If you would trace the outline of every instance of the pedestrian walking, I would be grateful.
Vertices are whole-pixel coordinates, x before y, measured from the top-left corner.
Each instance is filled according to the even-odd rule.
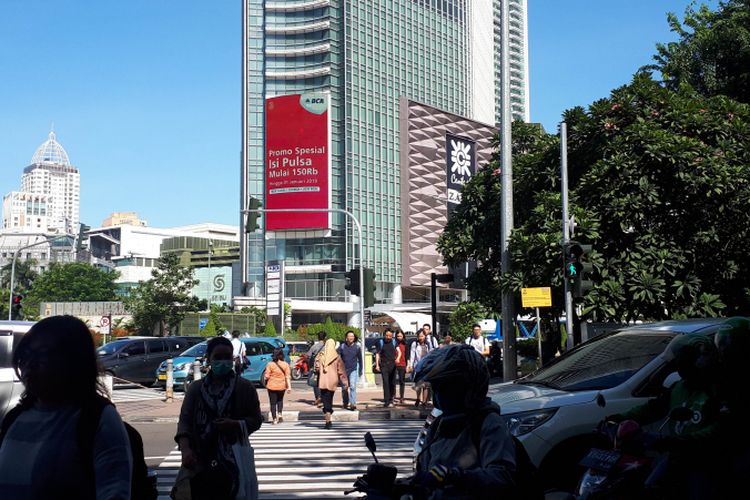
[[[435,349],[439,347],[439,343],[436,337],[433,335],[430,324],[425,323],[423,326],[421,331],[425,334],[426,342],[430,348],[430,350]]]
[[[98,383],[99,368],[93,340],[87,326],[74,316],[52,316],[38,322],[23,336],[13,352],[12,365],[25,387],[18,406],[4,418],[0,449],[0,495],[5,500],[61,498],[130,500],[131,496],[132,453],[127,432],[114,406],[104,398],[107,390]],[[85,428],[83,423],[95,405],[101,405],[98,420]]]
[[[321,407],[322,403],[320,390],[318,385],[317,374],[315,368],[315,358],[320,353],[324,346],[327,336],[326,332],[318,332],[318,342],[313,345],[307,352],[310,370],[308,376],[308,385],[313,388],[314,398],[314,405]]]
[[[418,332],[417,339],[412,344],[410,350],[410,358],[407,367],[407,371],[412,374],[421,360],[425,358],[430,351],[433,350],[427,339],[425,332],[423,330]],[[430,397],[429,385],[424,381],[419,383],[415,383],[414,387],[416,394],[415,407],[425,407],[429,401]]]
[[[376,371],[381,372],[383,386],[384,398],[384,407],[394,407],[393,401],[395,390],[396,365],[397,351],[392,329],[388,326],[384,331],[384,338],[381,339],[376,353]]]
[[[442,342],[441,347],[445,347],[453,344],[452,338],[450,335],[446,335],[443,339]]]
[[[475,349],[486,360],[490,353],[490,344],[486,337],[485,338],[482,334],[481,326],[478,324],[474,324],[472,328],[472,335],[466,339],[465,343],[469,345]]]
[[[315,363],[316,369],[319,373],[318,380],[323,406],[323,411],[325,418],[325,429],[331,429],[331,418],[333,411],[333,397],[338,386],[342,384],[345,390],[349,390],[349,383],[345,371],[345,367],[343,362],[337,351],[336,344],[333,339],[326,339],[324,349],[317,355]]]
[[[345,341],[338,349],[339,354],[344,362],[345,370],[349,384],[348,391],[342,387],[342,393],[343,407],[352,411],[356,410],[357,402],[357,391],[356,387],[359,379],[363,373],[363,364],[361,347],[354,332],[349,330],[346,334]]]
[[[232,335],[231,341],[233,348],[233,357],[235,372],[240,375],[246,366],[246,347],[244,343],[240,338],[240,330],[234,330],[231,335]]]
[[[244,498],[257,498],[257,480],[251,457],[249,467],[239,467],[238,462],[247,463],[237,457],[235,444],[246,446],[249,435],[259,429],[263,421],[257,392],[252,383],[234,373],[232,356],[233,348],[230,341],[222,337],[209,339],[206,355],[210,368],[206,377],[193,382],[189,387],[182,404],[176,437],[182,456],[182,468],[188,472],[192,500],[235,500],[239,491],[246,491]]]
[[[285,362],[283,349],[278,348],[273,351],[272,362],[267,365],[264,374],[265,386],[268,392],[273,424],[275,424],[283,422],[283,402],[285,394],[291,392],[291,370],[289,364]]]
[[[404,397],[406,381],[406,373],[408,361],[407,356],[407,347],[403,331],[399,330],[396,334],[396,346],[397,350],[396,367],[397,384],[399,391],[399,403],[404,404]]]

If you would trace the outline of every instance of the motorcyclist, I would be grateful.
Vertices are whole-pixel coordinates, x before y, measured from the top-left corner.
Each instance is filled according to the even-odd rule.
[[[463,499],[498,498],[514,494],[516,472],[515,445],[500,414],[500,408],[487,397],[489,374],[485,362],[473,347],[463,344],[453,344],[433,351],[415,368],[415,382],[427,382],[432,386],[434,393],[434,406],[443,412],[431,425],[427,434],[424,446],[417,459],[417,472],[414,477],[413,482],[431,491],[429,499]]]
[[[656,450],[665,452],[656,462],[653,470],[646,482],[646,487],[654,491],[671,492],[681,498],[709,498],[710,481],[704,473],[708,464],[706,457],[711,454],[719,424],[719,401],[716,395],[715,386],[718,369],[718,354],[713,342],[708,336],[697,334],[683,334],[674,338],[667,347],[664,354],[668,362],[673,362],[681,379],[661,395],[622,414],[609,416],[606,420],[618,422],[631,419],[643,426],[667,419],[666,433],[655,440],[653,446]],[[692,411],[692,418],[685,420],[673,418],[676,408],[686,408]]]
[[[724,459],[724,478],[719,486],[725,489],[725,497],[729,498],[732,492],[736,492],[738,487],[743,487],[750,472],[750,431],[747,426],[750,421],[750,403],[746,388],[747,368],[746,370],[747,356],[750,351],[750,318],[742,317],[734,317],[726,320],[720,327],[715,337],[715,343],[718,351],[720,363],[720,378],[721,382],[718,386],[721,403],[720,418],[721,422],[717,446],[722,452]]]

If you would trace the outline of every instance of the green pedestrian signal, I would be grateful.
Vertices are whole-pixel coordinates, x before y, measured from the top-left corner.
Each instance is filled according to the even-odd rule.
[[[592,249],[592,245],[586,245],[571,241],[564,246],[564,260],[565,264],[564,271],[564,277],[568,282],[574,298],[582,298],[586,292],[593,287],[593,283],[590,279],[590,276],[593,271],[593,266],[589,260]]]

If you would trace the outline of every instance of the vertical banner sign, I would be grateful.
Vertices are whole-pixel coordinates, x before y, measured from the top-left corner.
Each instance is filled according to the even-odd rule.
[[[281,291],[282,283],[281,266],[278,261],[269,261],[266,267],[266,311],[268,316],[279,316],[281,312],[280,307],[281,299],[282,295]]]
[[[448,212],[450,213],[454,207],[461,202],[461,191],[463,187],[474,175],[476,171],[476,146],[475,142],[469,139],[449,134],[446,134],[446,154],[447,188]]]
[[[265,209],[315,208],[329,209],[331,200],[330,157],[330,100],[327,93],[305,93],[268,98],[266,102],[266,136]],[[266,230],[331,229],[331,215],[326,212],[316,213],[266,213]]]

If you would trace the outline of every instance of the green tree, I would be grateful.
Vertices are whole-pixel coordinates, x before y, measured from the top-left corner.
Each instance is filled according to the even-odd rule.
[[[488,316],[487,310],[480,302],[460,302],[450,315],[449,329],[449,333],[453,341],[460,343],[472,334],[472,326]]]
[[[267,337],[275,337],[277,336],[277,332],[274,324],[273,321],[267,321],[265,325],[264,335]]]
[[[668,14],[668,20],[671,30],[679,36],[679,40],[671,43],[657,45],[657,53],[654,57],[655,64],[644,67],[645,70],[655,70],[661,73],[663,80],[670,89],[676,90],[682,85],[689,85],[704,96],[724,95],[741,102],[750,103],[750,0],[729,0],[720,3],[718,9],[713,11],[703,4],[696,10],[692,4],[686,9],[683,23],[674,13]]]
[[[14,291],[18,291],[18,293],[27,293],[32,287],[33,283],[39,275],[34,268],[38,264],[33,258],[26,260],[17,260],[15,268],[14,281]],[[0,269],[0,287],[9,289],[10,285],[12,266],[12,261]]]
[[[192,289],[198,282],[193,276],[193,270],[180,264],[178,255],[171,253],[162,256],[159,260],[156,268],[152,270],[152,278],[139,284],[124,301],[126,309],[133,317],[133,322],[136,328],[143,333],[152,334],[157,331],[160,336],[174,334],[186,313],[197,311],[199,302],[198,298],[192,295]]]
[[[38,308],[39,303],[46,302],[106,301],[117,300],[115,280],[119,277],[119,273],[98,268],[86,263],[73,262],[69,263],[53,263],[47,271],[36,278],[23,303],[24,310]]]
[[[244,314],[252,314],[254,318],[255,328],[254,334],[257,335],[265,329],[265,325],[267,320],[267,315],[265,310],[259,308],[254,306],[244,307],[239,311]]]
[[[750,273],[750,227],[746,222],[750,204],[750,108],[723,96],[705,97],[685,87],[673,92],[641,73],[630,84],[614,90],[610,97],[595,102],[586,110],[577,107],[564,113],[569,130],[568,145],[571,209],[577,220],[576,239],[594,245],[595,288],[585,297],[584,313],[598,320],[664,319],[750,312],[750,293],[745,279]],[[527,125],[513,124],[527,144],[514,148],[514,188],[516,228],[511,236],[512,274],[501,276],[499,258],[499,181],[496,162],[485,167],[464,188],[462,199],[438,245],[448,264],[476,258],[482,265],[469,282],[472,297],[497,312],[501,290],[511,289],[518,299],[521,286],[553,286],[556,313],[561,312],[561,233],[557,138],[533,134]]]

